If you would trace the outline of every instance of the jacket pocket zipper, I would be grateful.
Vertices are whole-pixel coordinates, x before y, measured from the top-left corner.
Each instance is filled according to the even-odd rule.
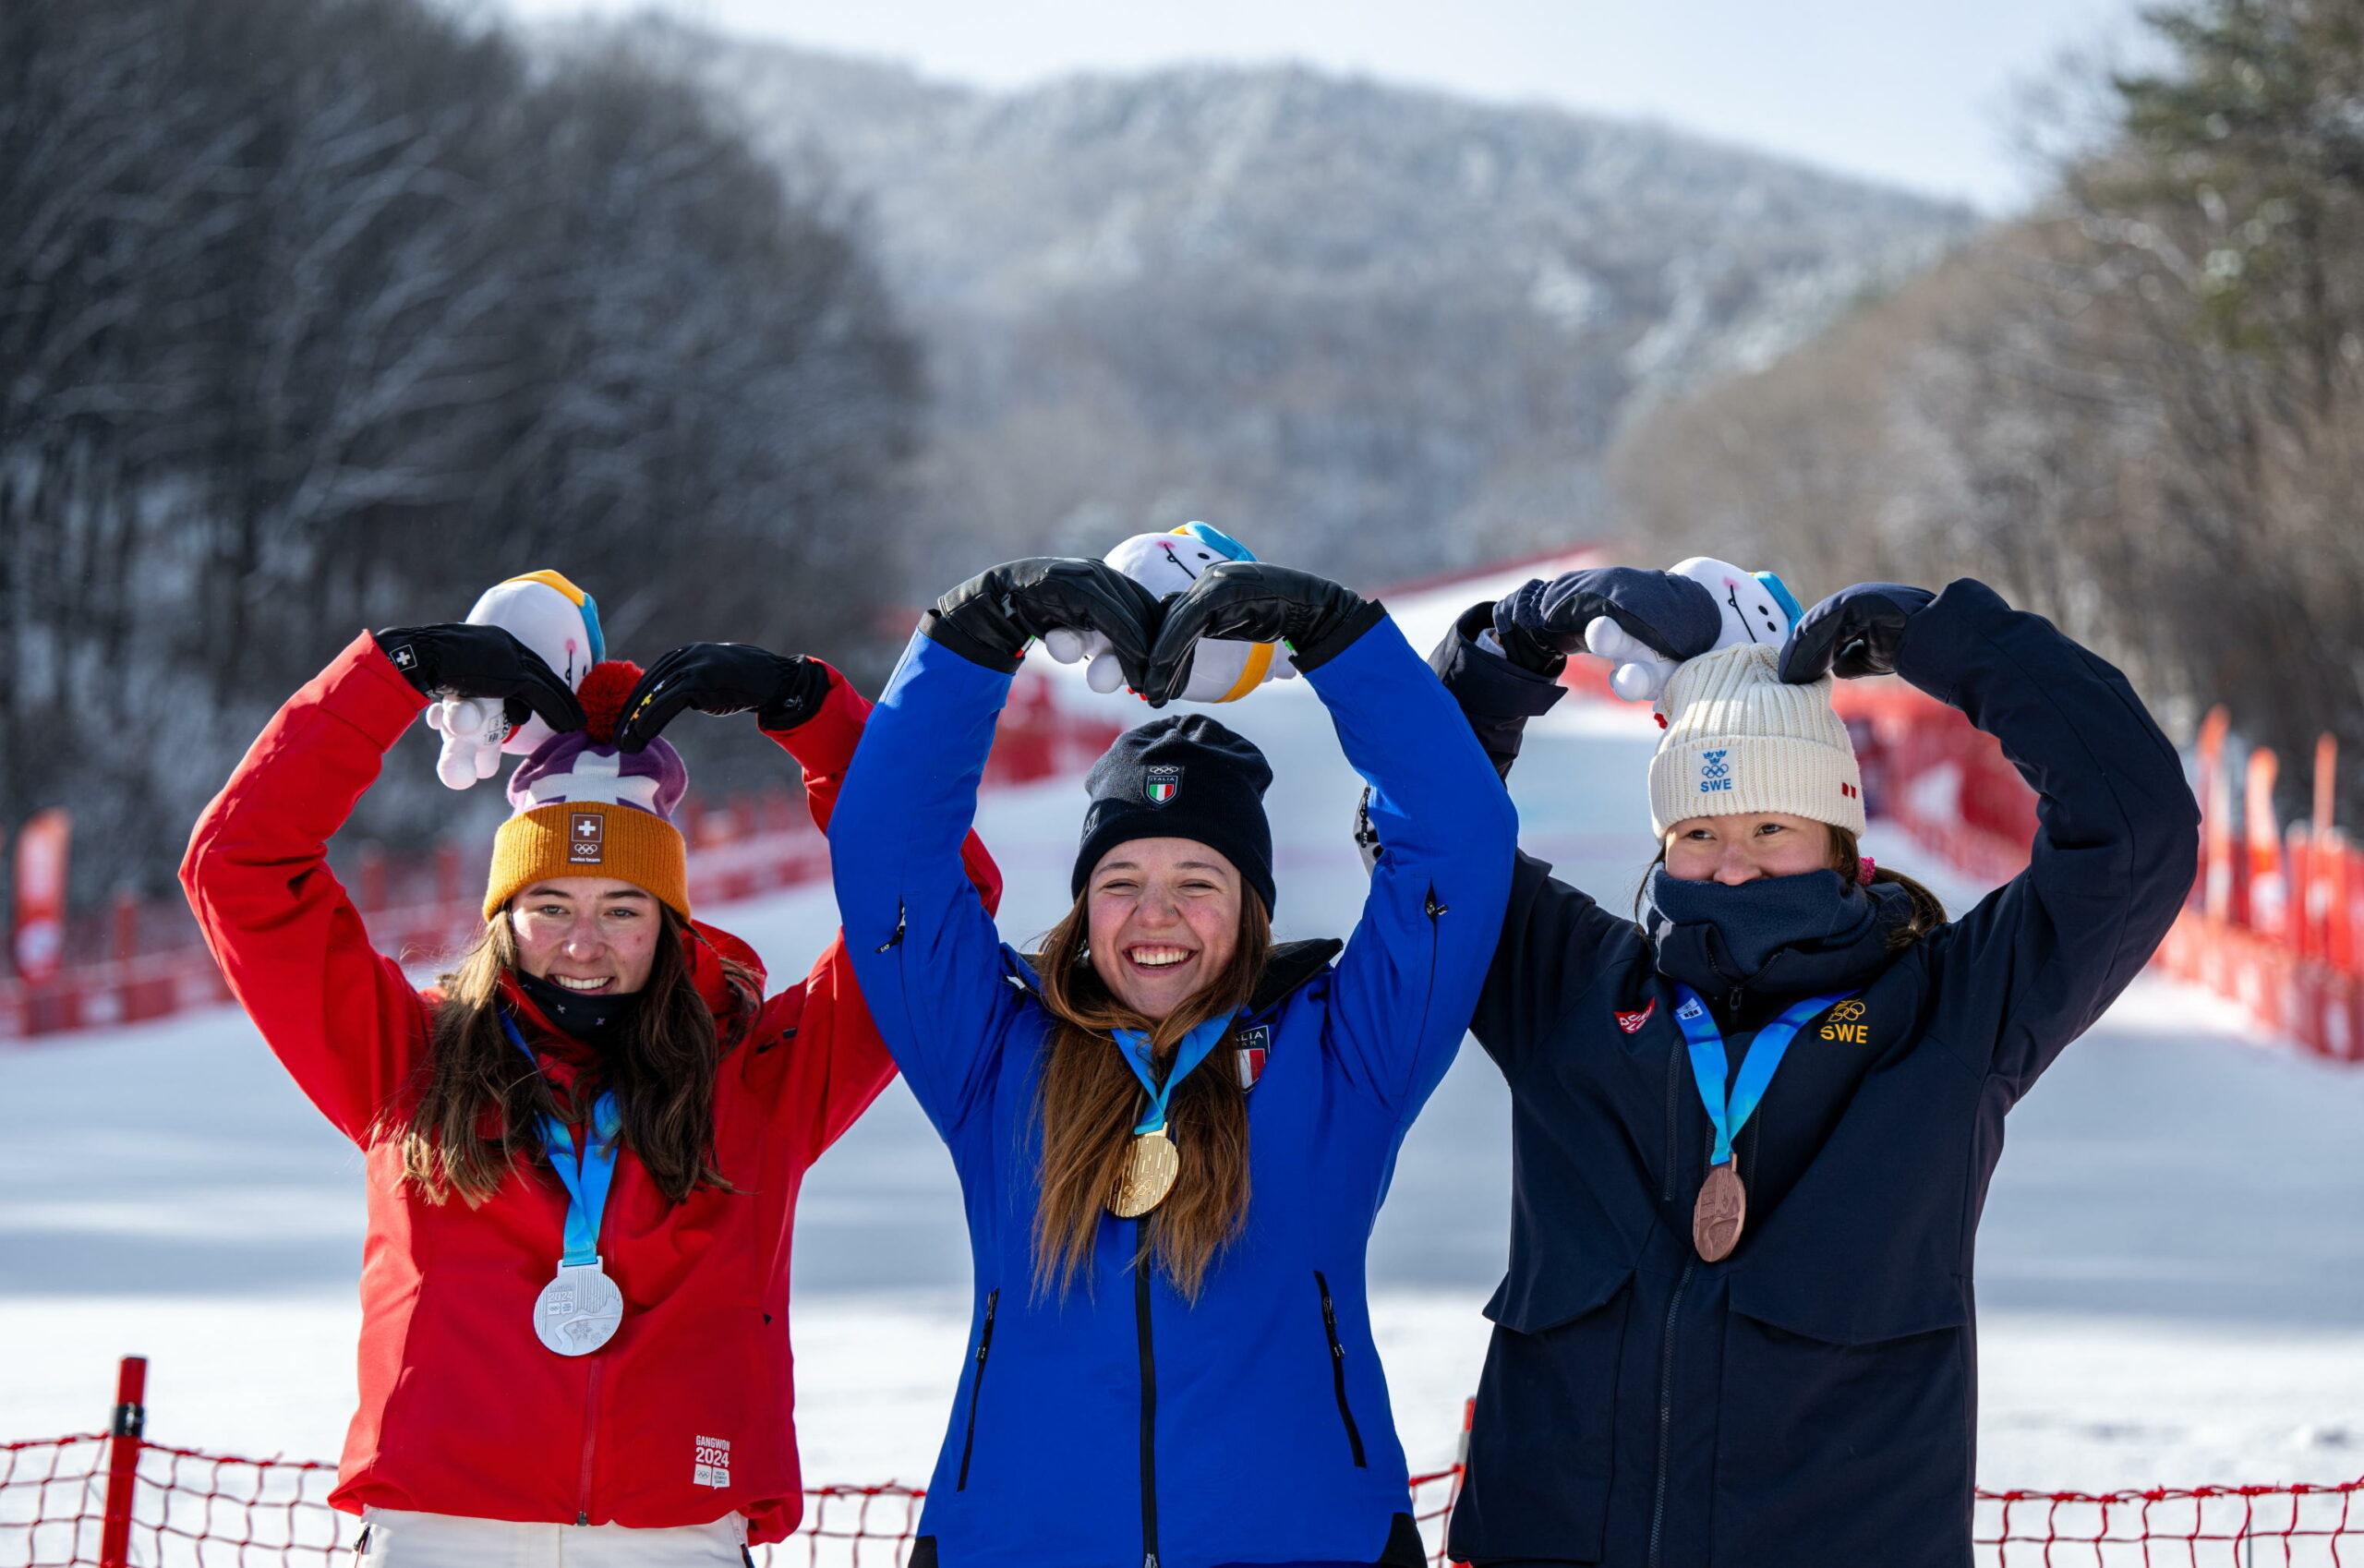
[[[1322,1271],[1316,1270],[1314,1275],[1321,1297],[1325,1331],[1332,1361],[1334,1393],[1339,1414],[1351,1447],[1354,1464],[1358,1468],[1368,1468],[1366,1452],[1348,1399],[1343,1346],[1338,1333],[1334,1303]]]
[[[997,1288],[988,1294],[985,1313],[975,1357],[963,1449],[956,1490],[965,1490],[969,1477],[974,1444],[978,1410],[990,1347],[999,1292]]]

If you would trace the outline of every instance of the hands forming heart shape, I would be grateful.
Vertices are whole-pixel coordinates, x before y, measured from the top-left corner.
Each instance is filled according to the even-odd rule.
[[[1229,561],[1209,568],[1184,592],[1158,601],[1138,582],[1106,562],[1092,559],[1040,557],[1005,563],[956,588],[938,602],[931,633],[978,661],[1011,667],[1026,642],[1058,630],[1097,632],[1106,639],[1128,686],[1158,708],[1175,699],[1188,684],[1197,644],[1203,638],[1288,643],[1302,672],[1339,651],[1384,614],[1378,605],[1327,579],[1266,562]]]

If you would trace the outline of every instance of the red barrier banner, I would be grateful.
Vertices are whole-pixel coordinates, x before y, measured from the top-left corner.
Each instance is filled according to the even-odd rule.
[[[55,976],[63,946],[71,819],[65,808],[50,808],[30,817],[19,831],[16,850],[13,953],[17,974],[30,983],[40,983]]]
[[[2274,790],[2278,772],[2278,757],[2271,748],[2259,747],[2249,756],[2244,818],[2249,862],[2249,927],[2259,935],[2281,939],[2289,934],[2289,900],[2282,837],[2274,809]]]
[[[2201,880],[2207,914],[2217,919],[2233,919],[2235,875],[2230,786],[2224,762],[2224,747],[2229,730],[2229,711],[2221,704],[2211,708],[2201,722],[2196,743],[2199,788],[2204,827]]]

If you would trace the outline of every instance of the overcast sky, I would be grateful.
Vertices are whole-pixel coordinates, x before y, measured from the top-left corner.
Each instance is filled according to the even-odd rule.
[[[724,30],[906,62],[929,76],[1007,89],[1079,70],[1134,71],[1189,61],[1290,61],[1501,101],[1537,101],[1614,115],[1648,116],[1683,128],[2002,211],[2024,201],[2036,176],[2011,150],[2014,87],[2046,72],[2063,49],[2133,35],[2136,0],[669,0],[660,7]],[[534,18],[648,8],[642,0],[486,0]]]

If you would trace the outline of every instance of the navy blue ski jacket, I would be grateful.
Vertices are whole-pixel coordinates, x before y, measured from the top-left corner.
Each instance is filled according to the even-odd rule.
[[[1152,1265],[1133,1268],[1142,1222],[1104,1219],[1089,1282],[1064,1297],[1036,1294],[1031,1231],[1038,1195],[1037,1071],[1052,1029],[1025,959],[1003,945],[958,855],[1009,679],[917,635],[871,718],[829,829],[838,898],[859,982],[909,1085],[950,1149],[962,1188],[972,1251],[974,1307],[965,1369],[925,1505],[916,1564],[962,1568],[1216,1568],[1228,1564],[1415,1565],[1425,1561],[1408,1513],[1407,1475],[1366,1310],[1365,1248],[1405,1132],[1453,1057],[1496,942],[1514,856],[1516,818],[1502,784],[1452,701],[1391,621],[1383,621],[1304,674],[1329,709],[1346,758],[1373,787],[1388,848],[1349,941],[1278,949],[1249,1012],[1200,1070],[1235,1070],[1236,1049],[1267,1050],[1248,1103],[1252,1195],[1244,1234],[1219,1258],[1192,1305]]]
[[[1752,981],[1730,974],[1699,926],[1666,928],[1659,942],[1521,855],[1502,936],[1472,1026],[1513,1092],[1514,1201],[1508,1273],[1484,1311],[1496,1326],[1479,1389],[1466,1483],[1450,1533],[1453,1558],[1481,1565],[1607,1563],[1622,1568],[1964,1568],[1972,1560],[1976,1376],[1972,1276],[1976,1226],[2011,1106],[2139,972],[2175,918],[2195,877],[2198,812],[2177,755],[2118,671],[1974,581],[1959,581],[1911,620],[1897,670],[1993,735],[2043,799],[2030,867],[1974,908],[1895,956],[1882,939],[1779,950]],[[1800,1031],[1737,1146],[1749,1220],[1735,1251],[1720,1264],[1697,1258],[1689,1225],[1713,1139],[1673,1014],[1677,980],[1710,1002],[1737,1066],[1755,1031],[1788,1001],[1861,989]],[[1454,633],[1434,660],[1499,763],[1515,754],[1518,726],[1552,701],[1549,685]]]

